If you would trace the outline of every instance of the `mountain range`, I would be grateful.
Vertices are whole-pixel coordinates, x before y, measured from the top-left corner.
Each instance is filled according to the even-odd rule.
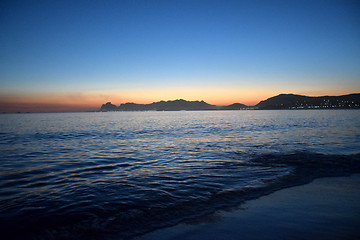
[[[247,106],[240,103],[236,103],[226,106],[218,106],[209,104],[203,101],[187,101],[182,99],[167,101],[161,101],[148,104],[125,103],[118,106],[115,105],[110,102],[102,105],[99,111],[105,112],[110,111],[170,111],[193,110],[234,110],[257,109],[262,110],[269,109],[315,109],[348,108],[360,108],[360,93],[338,96],[329,96],[313,97],[291,94],[282,94],[272,97],[260,102],[254,106]]]
[[[314,109],[321,108],[319,109],[336,108],[360,108],[360,93],[355,93],[357,94],[353,94],[338,96],[330,96],[312,97],[300,95],[290,94],[281,94],[260,102],[255,106],[258,109]]]

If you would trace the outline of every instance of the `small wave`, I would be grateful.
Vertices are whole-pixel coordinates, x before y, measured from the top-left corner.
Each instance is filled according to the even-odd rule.
[[[315,177],[332,176],[345,175],[360,172],[360,153],[347,155],[327,154],[316,153],[308,152],[297,152],[289,154],[265,154],[253,159],[251,162],[267,166],[289,166],[294,167],[295,170],[293,174],[300,177],[305,176],[303,177],[310,176]]]
[[[143,188],[133,193],[133,197],[138,195],[138,200],[124,204],[125,200],[121,202],[95,203],[91,202],[91,197],[78,202],[70,202],[61,207],[57,207],[57,214],[43,216],[39,215],[32,223],[21,227],[23,231],[19,233],[18,228],[13,233],[14,239],[22,239],[23,233],[30,232],[37,237],[47,239],[60,239],[64,238],[75,239],[101,239],[114,236],[118,239],[127,239],[160,228],[176,224],[183,221],[193,219],[213,212],[218,209],[236,206],[244,201],[262,196],[283,188],[306,183],[318,177],[329,176],[337,176],[360,172],[360,154],[346,155],[331,155],[308,152],[297,152],[289,154],[264,154],[256,156],[247,163],[240,159],[238,167],[246,167],[254,171],[250,175],[258,171],[260,175],[264,175],[264,181],[258,178],[253,179],[249,176],[243,178],[254,183],[238,187],[226,187],[214,179],[214,175],[203,173],[198,176],[205,179],[205,184],[199,185],[196,181],[197,177],[192,176],[192,186],[195,192],[187,195],[178,195],[173,191],[182,186],[178,185],[188,179],[175,177],[170,175],[153,175],[151,179],[156,182],[149,183],[150,188]],[[112,165],[97,165],[73,170],[82,172],[110,170],[120,167],[127,167],[131,164],[123,163]],[[42,208],[26,209],[26,212],[43,212]],[[170,182],[174,185],[161,189],[161,183]],[[222,166],[224,170],[228,166],[234,168],[236,164],[227,163]],[[276,169],[288,169],[280,175]],[[275,173],[277,177],[269,179],[265,177]],[[196,191],[206,191],[203,195],[195,194]],[[216,178],[226,178],[226,175],[220,174]],[[12,229],[1,228],[7,233]],[[136,185],[128,185],[132,188],[139,187]],[[145,180],[140,184],[146,184]]]

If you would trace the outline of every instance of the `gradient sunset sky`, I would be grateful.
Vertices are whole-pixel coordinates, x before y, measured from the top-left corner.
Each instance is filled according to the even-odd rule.
[[[282,93],[293,93],[313,96],[328,95],[339,95],[360,92],[360,1],[318,1],[314,0],[274,1],[228,1],[224,0],[212,1],[191,0],[145,1],[27,1],[3,0],[0,4],[0,112],[13,111],[78,111],[99,109],[102,104],[109,101],[117,105],[127,102],[146,103],[162,100],[184,99],[189,100],[203,100],[211,104],[226,105],[236,102],[252,105],[269,97]]]

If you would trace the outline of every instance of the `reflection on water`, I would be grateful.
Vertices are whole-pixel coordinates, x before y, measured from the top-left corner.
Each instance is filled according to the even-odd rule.
[[[136,112],[31,114],[0,114],[0,211],[1,231],[16,238],[27,236],[41,236],[57,238],[70,235],[76,238],[95,238],[109,234],[126,237],[180,221],[216,208],[232,205],[281,183],[284,177],[309,171],[294,171],[308,166],[306,162],[312,162],[313,166],[334,166],[321,163],[331,158],[340,170],[358,163],[360,144],[360,111],[350,110],[282,111]],[[297,162],[305,162],[302,168]]]

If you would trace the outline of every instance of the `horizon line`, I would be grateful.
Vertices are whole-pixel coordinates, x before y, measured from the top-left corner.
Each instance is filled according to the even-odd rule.
[[[290,95],[301,96],[317,98],[326,97],[338,97],[345,96],[349,95],[360,94],[360,92],[353,92],[353,93],[337,95],[319,95],[313,96],[301,94],[289,93],[281,93],[260,101],[254,105],[250,105],[244,104],[240,102],[234,102],[230,104],[226,105],[223,105],[211,104],[203,100],[187,100],[183,98],[170,99],[164,100],[153,101],[150,103],[137,103],[132,101],[124,102],[123,102],[117,105],[126,104],[130,104],[128,103],[135,104],[144,105],[156,103],[161,102],[167,102],[183,100],[189,102],[204,102],[214,106],[228,106],[234,104],[242,104],[249,107],[252,107],[256,105],[262,101],[268,100],[268,99],[282,95]],[[109,103],[113,104],[112,103],[112,101],[109,101],[104,104]]]
[[[100,99],[96,102],[89,103],[78,101],[68,102],[62,102],[40,101],[34,102],[28,101],[14,100],[5,98],[3,102],[0,97],[0,113],[53,113],[57,112],[61,113],[68,112],[92,112],[97,111],[104,104],[108,102],[112,103],[112,101],[107,101],[100,102]],[[291,95],[311,97],[337,97],[355,94],[360,94],[356,92],[353,92],[348,94],[332,95],[309,95],[289,93],[281,93],[267,98],[259,101],[255,104],[244,104],[238,101],[233,102],[229,104],[210,104],[214,106],[221,107],[229,106],[233,104],[242,104],[248,107],[253,107],[262,101],[281,95]],[[119,104],[114,104],[112,105],[119,106],[127,103],[140,104],[145,105],[163,101],[166,102],[180,100],[191,102],[202,101],[208,104],[208,102],[204,100],[186,100],[183,98],[178,98],[173,100],[171,99],[155,101],[152,101],[148,103],[136,103],[133,101],[123,102]]]

